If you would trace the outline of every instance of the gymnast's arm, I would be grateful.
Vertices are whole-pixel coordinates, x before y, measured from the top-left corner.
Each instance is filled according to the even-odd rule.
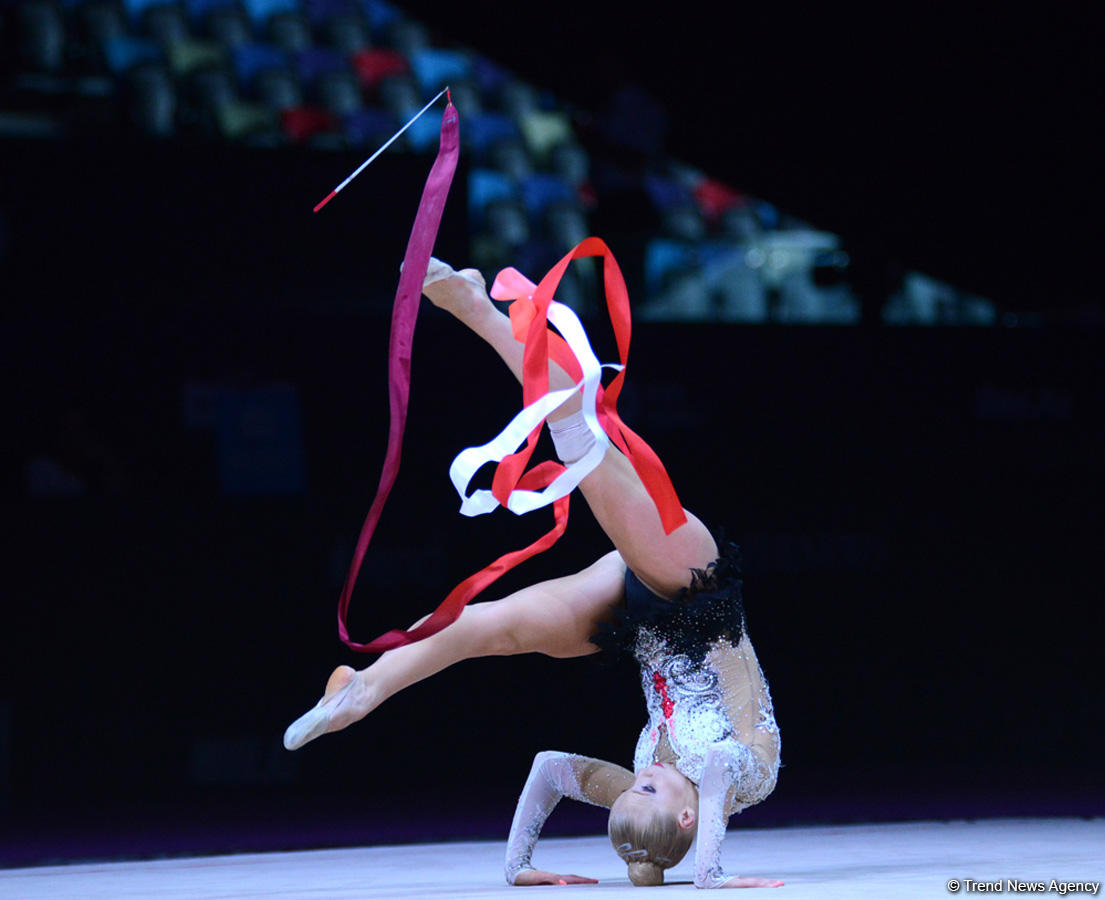
[[[594,879],[571,875],[559,875],[534,869],[531,863],[531,856],[544,823],[561,798],[566,797],[610,809],[617,797],[633,785],[634,777],[626,768],[592,758],[554,751],[544,751],[537,754],[517,805],[507,845],[505,873],[507,882],[514,885],[573,883],[593,883]]]
[[[716,744],[708,751],[699,793],[698,827],[694,871],[694,885],[699,888],[782,887],[783,881],[753,877],[729,876],[723,872],[720,860],[721,848],[727,828],[726,800],[731,788],[760,779],[761,762],[754,752],[744,744],[734,740]]]

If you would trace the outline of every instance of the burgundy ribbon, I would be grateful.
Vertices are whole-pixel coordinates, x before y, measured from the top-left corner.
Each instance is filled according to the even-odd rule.
[[[393,630],[366,644],[353,641],[348,634],[346,619],[351,597],[364,557],[398,473],[409,400],[413,337],[424,280],[457,163],[459,146],[457,109],[449,101],[442,117],[439,151],[426,182],[404,256],[392,317],[389,347],[389,389],[390,421],[387,451],[376,495],[362,528],[352,563],[341,593],[338,610],[339,636],[347,646],[358,652],[381,652],[412,641],[408,632]]]

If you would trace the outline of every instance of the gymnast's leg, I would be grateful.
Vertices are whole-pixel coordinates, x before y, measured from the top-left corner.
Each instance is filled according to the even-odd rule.
[[[611,445],[602,463],[582,481],[580,488],[593,513],[629,567],[652,591],[669,598],[690,584],[690,569],[703,569],[717,557],[717,547],[707,528],[688,511],[686,524],[666,536],[654,504],[629,460]],[[520,382],[522,378],[523,344],[514,338],[509,319],[492,305],[479,272],[471,268],[451,275],[448,267],[434,260],[423,292],[437,306],[446,310],[492,346]],[[579,415],[583,398],[578,394],[548,416],[551,430]],[[555,364],[550,364],[550,389],[572,386],[571,378]]]
[[[600,465],[579,486],[598,521],[617,549],[581,572],[526,588],[502,600],[469,605],[450,627],[422,641],[389,651],[363,671],[340,665],[331,675],[321,702],[287,729],[284,745],[292,750],[325,733],[340,730],[367,715],[392,694],[461,660],[483,656],[539,652],[556,657],[584,656],[597,650],[588,640],[598,622],[607,619],[621,598],[626,564],[650,589],[670,597],[689,584],[691,568],[705,568],[717,555],[717,547],[705,526],[688,512],[686,524],[665,536],[656,508],[628,459],[611,446]],[[447,310],[492,346],[520,381],[524,346],[514,339],[509,320],[492,305],[481,277],[474,269],[450,275],[427,285],[424,291],[434,304]],[[574,396],[549,416],[551,428],[580,414],[582,397]],[[572,379],[554,364],[550,368],[550,388],[570,387]],[[431,277],[442,273],[442,263],[431,263]]]
[[[617,552],[610,552],[580,572],[527,587],[503,599],[471,604],[463,609],[459,618],[445,629],[421,641],[385,652],[369,667],[360,671],[342,665],[331,674],[322,701],[288,728],[284,740],[287,749],[295,749],[325,733],[340,730],[362,718],[395,693],[455,663],[470,658],[538,652],[562,658],[584,655],[597,651],[589,640],[597,622],[608,619],[622,595],[625,566]]]

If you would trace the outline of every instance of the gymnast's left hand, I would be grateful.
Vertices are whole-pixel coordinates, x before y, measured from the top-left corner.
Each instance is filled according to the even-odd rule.
[[[783,880],[752,877],[737,877],[728,878],[720,887],[725,888],[769,888],[780,887],[784,885]]]
[[[513,885],[519,886],[546,885],[593,884],[598,884],[597,879],[570,874],[557,874],[533,869],[529,869],[518,873]]]

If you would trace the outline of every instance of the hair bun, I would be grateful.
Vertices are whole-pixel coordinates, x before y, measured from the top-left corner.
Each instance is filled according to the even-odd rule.
[[[664,877],[662,867],[653,861],[632,861],[627,864],[629,878],[634,886],[655,886],[663,884]]]

